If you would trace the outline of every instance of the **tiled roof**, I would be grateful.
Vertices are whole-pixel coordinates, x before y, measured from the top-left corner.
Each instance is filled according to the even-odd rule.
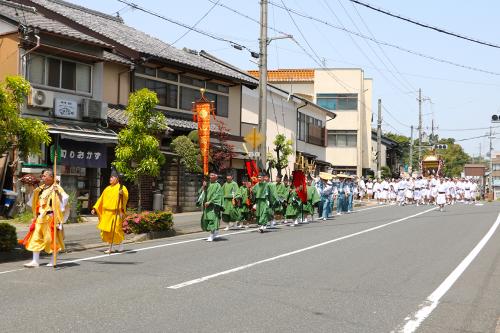
[[[191,67],[241,81],[251,83],[246,76],[207,59],[199,55],[183,50],[178,49],[162,41],[143,32],[129,26],[125,25],[121,19],[60,0],[30,0],[43,7],[77,23],[101,35],[113,40],[122,45],[144,54],[161,58],[168,61]]]
[[[276,70],[268,70],[268,82],[291,82],[295,81],[304,82],[310,82],[314,81],[314,69],[280,69]],[[247,72],[254,77],[259,78],[259,71],[251,70]]]
[[[127,65],[133,65],[133,62],[130,60],[126,58],[116,54],[106,51],[103,52],[103,57],[104,59],[109,61]]]
[[[118,105],[108,104],[108,113],[107,111],[108,118],[108,122],[112,125],[121,127],[122,126],[126,126],[128,122],[128,117],[124,109],[124,105]],[[172,117],[167,116],[167,124],[169,129],[175,128],[196,130],[198,127],[197,123],[191,120],[184,119]],[[218,131],[216,124],[211,124],[211,131]]]
[[[111,47],[111,46],[98,39],[87,35],[59,22],[45,17],[36,11],[34,7],[25,6],[11,1],[0,0],[0,17],[4,17],[18,23],[26,25],[33,28],[37,28],[40,30],[69,37],[75,39],[88,42],[102,46]]]

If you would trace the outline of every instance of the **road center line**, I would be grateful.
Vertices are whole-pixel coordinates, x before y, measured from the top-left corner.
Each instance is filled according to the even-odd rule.
[[[178,289],[195,284],[199,283],[224,275],[240,271],[254,266],[273,261],[307,251],[333,243],[350,238],[383,228],[427,213],[436,209],[435,207],[432,208],[419,213],[412,215],[390,222],[374,227],[357,232],[337,238],[300,249],[293,251],[281,254],[280,255],[265,259],[248,264],[240,266],[227,270],[210,275],[188,281],[167,287],[170,289]]]
[[[127,254],[155,249],[165,247],[184,244],[189,243],[206,240],[206,236],[201,238],[198,238],[187,240],[170,243],[156,245],[142,248],[127,250],[123,252],[118,253],[106,254],[94,256],[59,262],[57,266],[63,266],[69,264],[98,259]],[[227,236],[240,234],[254,232],[259,231],[256,229],[249,229],[251,230],[246,230],[228,233],[221,234],[220,236]],[[387,207],[391,206],[382,205],[381,206],[377,206],[360,209],[354,212],[360,212],[373,209]],[[9,270],[0,272],[0,275],[14,272],[26,270],[26,268],[21,268],[19,269]]]
[[[489,230],[485,235],[473,249],[439,286],[436,290],[429,295],[425,301],[421,304],[416,312],[406,317],[403,323],[394,331],[398,332],[409,333],[415,332],[421,324],[433,311],[438,305],[440,300],[453,285],[476,257],[492,236],[500,224],[500,213],[496,220]]]

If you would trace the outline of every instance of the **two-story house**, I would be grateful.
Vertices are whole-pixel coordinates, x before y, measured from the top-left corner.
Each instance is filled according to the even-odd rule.
[[[100,170],[108,168],[110,161],[109,152],[116,142],[117,134],[108,128],[107,117],[107,105],[103,100],[104,63],[127,62],[112,55],[113,47],[107,43],[76,30],[62,23],[44,16],[33,7],[2,0],[0,4],[0,76],[2,80],[8,75],[21,75],[28,79],[33,87],[22,110],[22,117],[33,117],[43,120],[48,126],[53,143],[58,142],[60,149],[60,171],[66,191],[86,202],[94,200],[100,194]],[[30,158],[20,164],[22,173],[39,173],[42,168],[49,167],[52,163],[50,151],[52,147],[44,147],[42,156]]]

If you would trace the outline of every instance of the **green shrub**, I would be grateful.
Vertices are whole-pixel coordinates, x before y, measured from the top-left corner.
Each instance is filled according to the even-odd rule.
[[[131,213],[127,215],[123,223],[123,229],[126,234],[130,234],[132,233],[136,234],[147,233],[153,231],[167,231],[173,229],[173,215],[171,211],[154,211],[152,212],[146,211],[139,213]]]
[[[16,247],[18,243],[16,229],[15,227],[7,223],[0,223],[0,252],[7,252],[12,250]]]

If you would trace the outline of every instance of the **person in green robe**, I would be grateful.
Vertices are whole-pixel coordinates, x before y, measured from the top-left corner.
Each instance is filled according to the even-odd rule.
[[[295,226],[299,224],[299,219],[301,218],[302,210],[302,202],[299,197],[295,188],[292,184],[289,189],[289,192],[287,200],[286,216],[287,220],[291,220],[291,226]]]
[[[239,199],[237,207],[239,214],[241,223],[243,223],[251,218],[251,209],[253,205],[251,198],[251,182],[248,181],[248,179],[244,178],[240,187],[239,186],[238,195]]]
[[[221,185],[217,182],[218,176],[216,172],[211,172],[209,176],[211,181],[208,184],[204,179],[203,185],[199,192],[197,203],[197,205],[202,207],[203,211],[201,219],[201,230],[210,232],[210,234],[206,241],[212,242],[216,236],[217,238],[220,221],[220,213],[223,208],[223,198]]]
[[[240,199],[239,188],[237,184],[233,179],[232,174],[227,174],[226,178],[226,182],[222,185],[223,199],[223,205],[222,220],[227,224],[226,231],[233,227],[232,226],[236,221],[236,226],[239,227],[240,215],[238,210],[237,203]]]
[[[276,221],[284,222],[283,221],[286,211],[286,202],[289,192],[288,187],[282,180],[282,176],[278,175],[276,179],[275,188],[275,192],[276,202],[274,208],[274,219],[271,223],[272,228]]]
[[[307,182],[307,202],[304,206],[304,218],[305,216],[304,222],[306,223],[308,222],[307,217],[309,214],[311,217],[311,221],[314,221],[314,209],[317,204],[321,201],[321,198],[316,187],[312,185],[312,179],[309,175]]]
[[[253,186],[252,191],[255,202],[256,208],[255,214],[256,216],[256,221],[259,226],[259,232],[263,233],[269,221],[270,213],[270,206],[274,203],[273,196],[269,183],[265,181],[265,174],[261,173],[258,178],[258,182]]]

